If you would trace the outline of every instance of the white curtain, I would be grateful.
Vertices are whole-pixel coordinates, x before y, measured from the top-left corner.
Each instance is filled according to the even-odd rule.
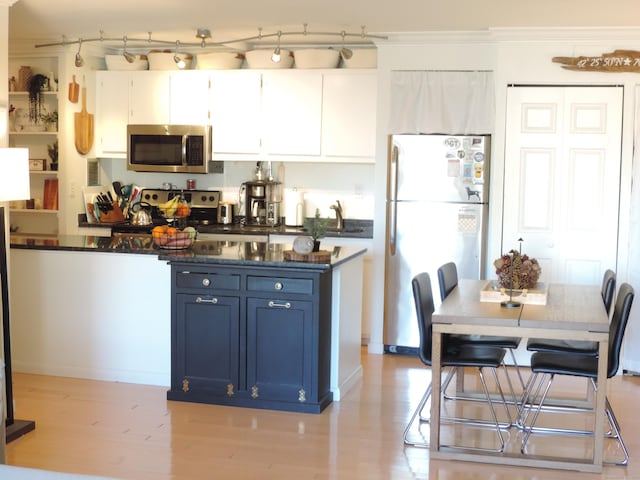
[[[453,134],[492,134],[494,129],[495,109],[495,90],[492,72],[480,71],[393,71],[391,78],[391,100],[389,134],[428,134],[432,133]]]

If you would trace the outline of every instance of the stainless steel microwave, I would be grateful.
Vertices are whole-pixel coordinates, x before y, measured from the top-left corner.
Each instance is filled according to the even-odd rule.
[[[129,124],[127,128],[127,155],[128,169],[140,172],[193,173],[207,173],[212,153],[211,139],[212,127],[208,125],[167,125],[163,124],[151,125]]]

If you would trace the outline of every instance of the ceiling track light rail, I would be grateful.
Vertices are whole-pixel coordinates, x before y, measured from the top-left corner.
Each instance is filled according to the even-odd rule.
[[[201,40],[197,43],[193,42],[182,42],[178,40],[171,41],[152,38],[151,31],[146,38],[125,37],[117,37],[109,38],[104,36],[103,31],[99,31],[101,36],[93,38],[79,38],[75,40],[69,40],[64,35],[62,41],[40,44],[36,44],[35,48],[73,45],[78,44],[78,51],[76,55],[76,66],[81,66],[85,63],[80,55],[80,49],[83,43],[104,42],[123,42],[123,55],[131,64],[136,57],[127,51],[127,45],[133,43],[138,44],[142,43],[152,46],[175,46],[176,52],[174,59],[179,56],[177,52],[179,46],[207,48],[233,48],[228,45],[264,40],[271,38],[277,38],[277,46],[275,50],[280,50],[282,37],[297,36],[334,36],[342,38],[342,50],[348,56],[347,50],[344,46],[345,38],[357,38],[365,40],[379,39],[384,40],[389,37],[366,33],[363,25],[360,33],[349,33],[343,30],[339,32],[313,32],[307,30],[307,24],[304,24],[304,31],[278,31],[274,33],[263,33],[262,27],[258,29],[258,35],[215,42],[206,42],[211,36],[210,30],[205,28],[198,28],[195,37]]]

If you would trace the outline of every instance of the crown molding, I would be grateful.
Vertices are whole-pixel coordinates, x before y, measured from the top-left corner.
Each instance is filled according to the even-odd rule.
[[[516,43],[526,42],[534,44],[549,43],[568,43],[601,44],[608,41],[621,42],[640,42],[640,27],[578,27],[558,28],[538,27],[522,28],[490,28],[486,30],[472,31],[440,31],[418,32],[382,32],[377,34],[387,36],[387,39],[373,41],[377,46],[410,46],[446,44],[483,44]]]

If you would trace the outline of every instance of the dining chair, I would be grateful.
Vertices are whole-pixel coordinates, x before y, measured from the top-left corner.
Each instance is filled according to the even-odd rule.
[[[546,373],[548,380],[530,423],[526,426],[526,417],[523,424],[524,433],[520,452],[525,453],[527,443],[532,432],[537,430],[535,426],[545,400],[556,375],[563,375],[590,378],[594,389],[607,387],[596,384],[598,365],[598,358],[590,355],[580,355],[572,353],[552,352],[535,352],[531,358],[531,369],[534,376],[525,393],[524,401],[532,400],[529,412],[533,407],[533,403],[544,383]],[[620,352],[634,297],[634,289],[627,283],[623,283],[619,290],[609,328],[608,357],[607,378],[613,377],[618,371],[620,360]],[[624,460],[617,462],[603,462],[608,464],[627,465],[629,460],[629,454],[620,432],[620,425],[616,418],[608,398],[605,399],[605,410],[606,416],[613,432],[608,436],[617,440],[624,455]],[[564,430],[555,428],[553,429],[540,429],[541,432],[549,430],[555,433],[579,434],[594,433],[589,431]],[[542,377],[534,388],[540,374]],[[533,398],[530,394],[535,391]]]
[[[473,367],[477,368],[484,395],[489,407],[492,421],[489,423],[495,428],[500,444],[499,449],[491,449],[457,446],[451,445],[452,448],[462,448],[503,452],[505,443],[494,406],[494,402],[488,388],[483,370],[487,368],[491,369],[499,394],[508,417],[511,417],[508,408],[496,371],[501,366],[506,352],[503,348],[459,344],[445,335],[442,342],[441,359],[442,368],[452,367],[447,376],[452,376],[455,372],[457,367]],[[428,273],[424,272],[415,276],[412,280],[412,285],[414,300],[418,322],[420,341],[418,351],[420,359],[425,366],[432,366],[432,317],[434,310],[434,303],[430,277]],[[408,434],[415,420],[420,414],[431,395],[432,383],[430,383],[404,431],[403,436],[404,445],[426,447],[428,443],[408,441]],[[471,423],[477,425],[486,425],[486,421],[470,419],[456,419],[446,420],[458,423]]]
[[[522,388],[524,389],[525,385],[518,366],[514,352],[522,340],[518,337],[480,335],[461,335],[452,335],[457,343],[481,346],[487,346],[508,349]],[[442,301],[458,286],[458,277],[456,264],[453,262],[448,262],[439,267],[437,271],[441,301]],[[507,376],[510,387],[512,381]],[[447,395],[445,398],[453,399],[456,397],[451,397]]]
[[[598,356],[598,346],[597,342],[581,340],[561,340],[532,338],[527,341],[527,350],[534,352],[550,352],[569,353],[594,356]],[[616,274],[612,270],[608,269],[604,272],[601,290],[601,294],[604,305],[608,315],[611,315],[611,309],[616,287]]]

